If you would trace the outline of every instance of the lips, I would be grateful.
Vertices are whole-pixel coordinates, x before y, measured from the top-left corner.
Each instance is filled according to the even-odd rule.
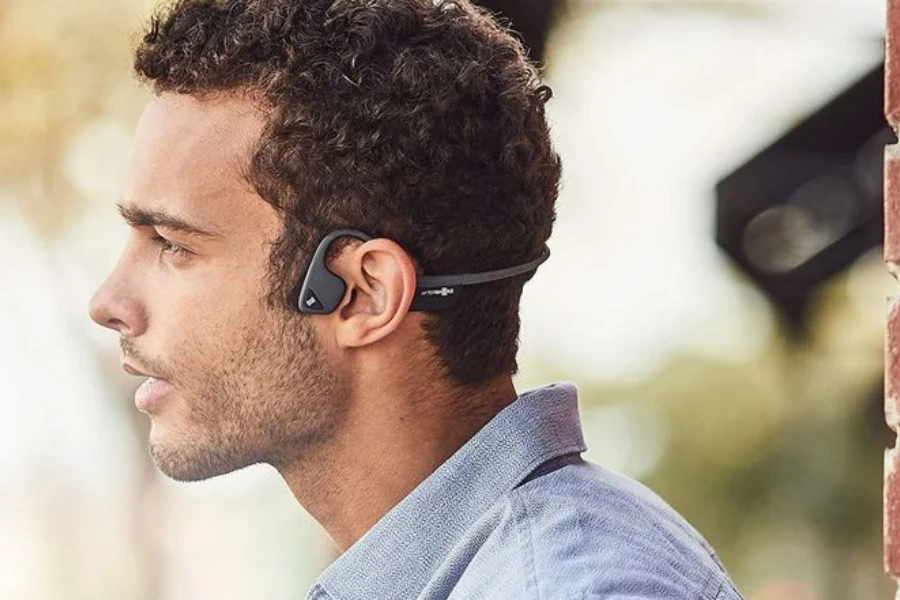
[[[135,407],[142,412],[149,414],[156,412],[160,409],[163,398],[175,388],[166,380],[149,377],[138,389],[135,393]]]
[[[122,366],[123,370],[132,375],[147,377],[146,381],[135,391],[135,405],[138,410],[149,414],[158,410],[164,396],[174,389],[174,386],[168,381],[153,374],[142,371],[123,361]]]
[[[153,377],[156,379],[162,379],[150,373],[141,371],[133,367],[128,363],[123,361],[122,366],[123,370],[132,375],[148,377]]]

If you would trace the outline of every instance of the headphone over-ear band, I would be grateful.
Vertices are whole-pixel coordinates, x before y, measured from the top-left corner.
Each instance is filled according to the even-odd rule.
[[[336,309],[345,292],[346,287],[344,281],[325,267],[328,251],[333,241],[341,237],[352,237],[365,241],[372,240],[371,236],[354,229],[340,229],[330,233],[321,240],[313,255],[299,292],[297,304],[300,313],[317,314],[328,314]],[[452,307],[459,295],[462,287],[509,278],[535,270],[549,258],[550,251],[545,245],[539,258],[524,264],[499,270],[477,273],[418,277],[415,297],[409,309],[413,311],[438,311]]]

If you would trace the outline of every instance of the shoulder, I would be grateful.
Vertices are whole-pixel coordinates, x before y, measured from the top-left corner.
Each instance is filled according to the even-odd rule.
[[[712,549],[694,528],[664,501],[642,484],[589,463],[568,466],[531,481],[512,492],[507,498],[499,528],[515,530],[507,539],[514,539],[517,553],[537,598],[595,598],[730,600],[739,598]]]

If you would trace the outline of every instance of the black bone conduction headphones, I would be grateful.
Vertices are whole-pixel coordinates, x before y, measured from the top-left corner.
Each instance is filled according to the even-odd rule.
[[[343,237],[352,237],[368,242],[372,237],[360,231],[352,229],[340,229],[330,233],[321,240],[312,258],[299,292],[297,305],[301,313],[316,314],[328,314],[336,309],[345,292],[345,284],[342,279],[327,269],[326,262],[329,248],[334,240]],[[438,311],[452,307],[460,293],[460,288],[509,278],[535,270],[549,258],[550,251],[545,245],[540,257],[528,263],[503,269],[478,273],[418,277],[415,297],[409,309],[413,311]]]

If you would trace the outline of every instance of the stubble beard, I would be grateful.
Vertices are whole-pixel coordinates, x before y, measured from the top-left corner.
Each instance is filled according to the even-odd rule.
[[[335,373],[329,366],[308,317],[293,315],[286,317],[267,312],[261,322],[246,328],[227,346],[195,348],[189,353],[205,358],[195,362],[186,357],[195,383],[187,383],[189,378],[175,375],[176,391],[181,394],[186,414],[159,439],[151,435],[149,451],[160,471],[177,481],[199,481],[261,463],[271,464],[277,468],[296,463],[335,434],[346,411],[346,396]],[[186,386],[179,390],[182,380]]]

